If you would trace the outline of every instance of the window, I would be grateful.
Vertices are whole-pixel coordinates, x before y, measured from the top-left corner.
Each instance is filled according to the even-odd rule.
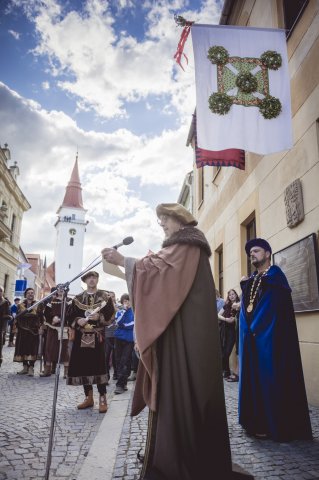
[[[221,297],[223,297],[223,248],[222,246],[216,251],[217,255],[217,259],[218,273],[218,289],[220,293]]]
[[[14,237],[16,221],[16,216],[14,213],[12,216],[11,226],[11,230],[10,241],[12,242],[14,241]]]
[[[202,167],[197,170],[197,177],[198,195],[198,199],[197,197],[198,203],[198,207],[200,207],[204,199],[204,167]]]
[[[9,284],[9,276],[10,275],[6,274],[4,276],[4,286],[3,284],[4,292],[2,293],[6,294],[7,293],[7,289]]]
[[[285,23],[285,27],[287,31],[287,39],[289,38],[295,26],[301,17],[304,10],[309,2],[309,0],[283,0],[284,19]]]
[[[72,236],[70,239],[70,246],[74,246],[74,239]]]
[[[213,174],[213,178],[212,182],[214,183],[217,177],[221,170],[221,167],[219,166],[214,166],[212,167],[213,171],[212,169]]]
[[[76,217],[75,214],[72,214],[72,220],[75,220]]]
[[[247,242],[252,239],[256,238],[256,222],[255,217],[253,217],[246,226],[246,240]],[[253,273],[253,269],[249,257],[247,257],[247,275],[249,276]]]

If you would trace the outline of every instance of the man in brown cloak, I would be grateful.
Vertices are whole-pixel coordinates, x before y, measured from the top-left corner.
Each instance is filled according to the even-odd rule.
[[[204,234],[194,227],[198,222],[181,204],[161,204],[155,209],[166,237],[159,252],[145,257],[140,260],[124,257],[116,250],[107,248],[102,251],[103,256],[109,263],[124,266],[129,289],[132,294],[136,319],[135,326],[136,340],[141,360],[139,364],[131,414],[135,416],[147,405],[150,411],[145,455],[141,478],[146,480],[221,480],[233,478],[223,387],[221,360],[214,283],[209,262],[211,251]]]

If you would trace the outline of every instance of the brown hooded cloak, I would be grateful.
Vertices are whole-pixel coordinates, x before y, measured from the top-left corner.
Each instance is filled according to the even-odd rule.
[[[149,480],[182,480],[215,479],[221,480],[231,478],[231,460],[225,407],[214,283],[209,262],[210,248],[202,232],[193,227],[185,227],[165,241],[161,251],[136,262],[133,274],[133,298],[135,306],[135,318],[136,338],[141,356],[132,406],[132,415],[136,415],[147,405],[150,410],[149,425],[144,464],[141,478]]]

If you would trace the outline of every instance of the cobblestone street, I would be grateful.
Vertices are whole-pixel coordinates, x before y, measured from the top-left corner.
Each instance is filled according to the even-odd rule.
[[[256,480],[288,480],[319,479],[319,408],[310,407],[311,418],[314,438],[313,442],[296,441],[289,443],[278,443],[268,440],[258,440],[247,436],[237,422],[237,411],[238,383],[232,383],[224,382],[227,407],[228,420],[232,454],[232,460],[254,476]],[[147,420],[147,412],[143,411],[138,417],[132,419],[127,415],[123,428],[121,439],[119,444],[113,476],[113,480],[137,480],[141,465],[136,458],[136,454],[140,448],[144,446],[146,438]]]
[[[0,480],[28,479],[44,479],[55,376],[39,378],[39,362],[37,362],[34,377],[19,376],[15,373],[20,369],[20,365],[12,362],[13,350],[4,346],[4,361],[0,371],[1,404],[0,457]],[[237,422],[237,398],[238,384],[225,382],[225,391],[233,461],[244,468],[258,480],[294,480],[319,479],[319,408],[310,407],[314,439],[313,443],[300,441],[279,444],[268,440],[257,440],[246,436]],[[83,462],[90,457],[90,448],[103,421],[105,431],[109,430],[112,408],[105,416],[98,413],[97,402],[98,396],[95,389],[96,408],[79,412],[75,407],[83,398],[82,388],[78,387],[67,387],[64,380],[60,378],[55,432],[50,473],[50,480],[78,480]],[[144,450],[147,426],[147,410],[132,420],[129,415],[130,407],[129,396],[120,395],[115,399],[123,401],[127,398],[127,414],[125,418],[118,445],[113,474],[104,478],[116,480],[138,480],[141,465],[137,459],[137,453],[140,449]],[[106,451],[110,445],[105,445],[105,437],[101,435],[101,452]],[[112,402],[114,382],[108,388],[109,403]],[[92,480],[99,478],[103,479],[103,475],[94,476],[92,471]],[[120,422],[115,415],[113,421]],[[102,470],[104,466],[102,457],[101,462]]]
[[[15,479],[37,479],[44,478],[46,462],[55,376],[44,378],[39,378],[39,360],[35,366],[35,377],[15,374],[21,368],[21,364],[12,362],[14,348],[3,347],[4,360],[0,372],[0,387],[1,391],[0,410],[0,480]],[[67,387],[61,375],[64,367],[61,367],[56,419],[56,428],[54,438],[50,476],[50,480],[63,479],[76,479],[79,471],[105,415],[98,413],[98,394],[95,386],[94,392],[96,404],[94,408],[80,411],[75,406],[83,400],[83,387]],[[114,389],[113,385],[108,388],[108,395],[111,396],[110,391]]]

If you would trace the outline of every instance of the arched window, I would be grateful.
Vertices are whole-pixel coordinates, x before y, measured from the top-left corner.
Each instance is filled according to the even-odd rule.
[[[70,246],[74,246],[74,238],[71,237],[70,240]]]

